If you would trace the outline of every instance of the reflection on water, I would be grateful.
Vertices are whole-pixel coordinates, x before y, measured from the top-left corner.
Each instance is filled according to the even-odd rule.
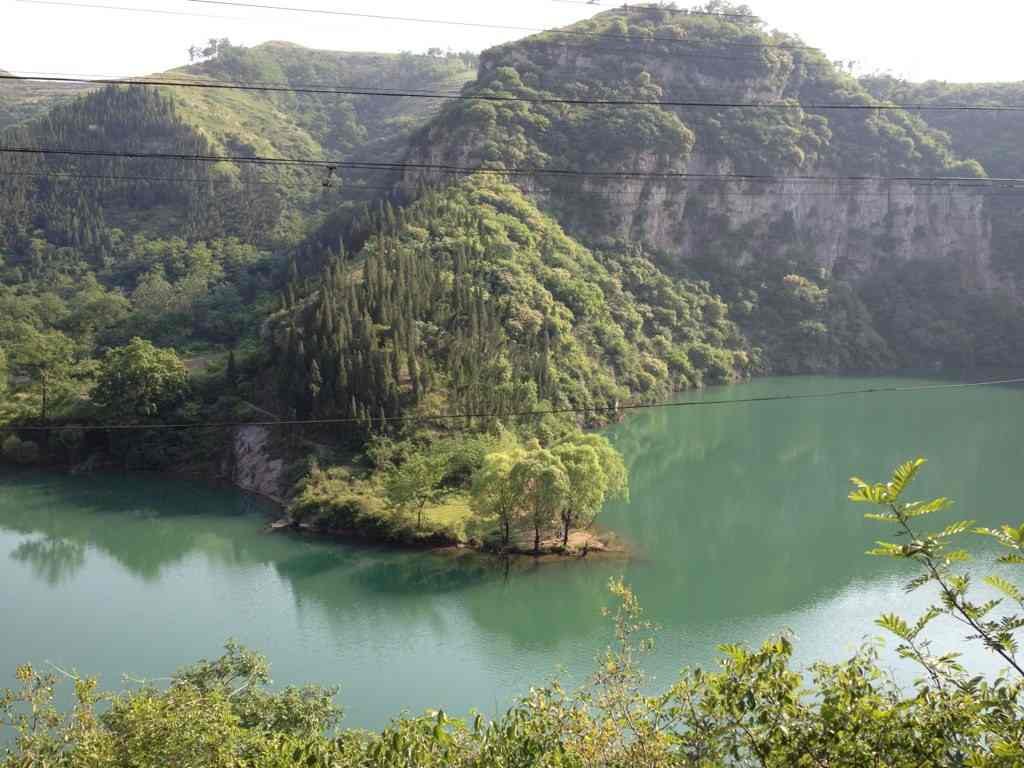
[[[85,544],[51,536],[23,540],[10,554],[11,558],[21,563],[29,565],[36,576],[50,586],[55,586],[71,578],[81,569],[85,562]]]
[[[635,587],[649,615],[664,628],[651,667],[663,682],[685,664],[713,664],[718,642],[758,642],[787,627],[796,633],[799,660],[838,659],[863,638],[879,634],[872,621],[881,611],[915,612],[928,597],[903,595],[900,568],[862,555],[883,532],[844,499],[850,473],[877,478],[908,457],[924,454],[932,460],[918,489],[921,495],[950,495],[958,500],[958,515],[994,525],[1016,508],[1016,457],[1024,412],[1023,391],[1003,388],[716,407],[689,407],[642,412],[609,432],[631,468],[632,502],[609,508],[601,520],[634,546],[637,557],[628,563],[596,560],[537,566],[530,559],[510,561],[362,548],[261,532],[267,504],[242,494],[151,477],[68,477],[27,474],[0,478],[0,609],[5,635],[0,647],[0,674],[9,674],[18,662],[46,660],[103,676],[106,685],[117,685],[121,672],[155,678],[188,661],[213,654],[232,636],[270,655],[278,683],[310,681],[341,684],[350,725],[376,727],[402,709],[501,710],[528,687],[561,670],[570,683],[582,679],[609,636],[600,608],[608,604],[607,580],[621,574]],[[768,380],[691,396],[695,400],[848,389],[890,382],[825,379]],[[939,627],[940,645],[958,646],[957,630]]]

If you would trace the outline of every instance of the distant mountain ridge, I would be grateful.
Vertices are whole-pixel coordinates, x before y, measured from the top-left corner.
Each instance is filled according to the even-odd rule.
[[[0,131],[15,125],[21,124],[43,116],[53,107],[88,92],[91,87],[78,84],[36,82],[30,83],[17,83],[8,80],[0,83]],[[0,69],[0,74],[9,76],[13,73]]]

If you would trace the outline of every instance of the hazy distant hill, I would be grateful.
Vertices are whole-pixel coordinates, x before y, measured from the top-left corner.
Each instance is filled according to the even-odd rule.
[[[40,82],[24,83],[5,80],[0,82],[0,130],[27,121],[45,114],[48,110],[57,104],[89,91],[91,87],[75,84],[46,83]],[[0,69],[0,75],[10,75],[8,71]]]

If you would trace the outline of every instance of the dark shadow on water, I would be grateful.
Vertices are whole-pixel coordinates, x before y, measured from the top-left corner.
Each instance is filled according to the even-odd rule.
[[[500,559],[481,555],[468,555],[452,557],[427,553],[387,559],[389,560],[360,570],[356,577],[358,584],[369,591],[394,595],[417,594],[434,594],[455,592],[506,579],[506,568]]]
[[[345,559],[339,551],[325,550],[315,551],[288,558],[275,564],[276,571],[283,577],[293,582],[312,578],[345,568],[347,564]]]

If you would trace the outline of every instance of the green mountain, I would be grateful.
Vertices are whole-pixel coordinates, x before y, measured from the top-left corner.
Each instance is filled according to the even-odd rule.
[[[780,32],[768,32],[754,19],[701,15],[647,6],[604,12],[565,31],[549,32],[486,51],[477,80],[465,92],[510,101],[464,101],[449,105],[415,137],[410,158],[419,164],[585,170],[626,175],[619,179],[567,175],[514,176],[567,230],[591,246],[614,248],[641,242],[652,259],[674,276],[707,279],[733,309],[735,318],[755,344],[766,349],[765,364],[776,371],[859,369],[895,364],[1005,363],[1015,359],[1007,348],[988,343],[984,335],[998,327],[998,338],[1016,334],[1018,319],[990,297],[1010,286],[1007,301],[1016,302],[1008,280],[1024,261],[1007,237],[999,237],[993,200],[971,188],[869,180],[829,181],[835,177],[985,177],[983,165],[963,154],[945,132],[934,129],[917,114],[897,109],[871,110],[882,103],[854,78],[834,67],[823,54]],[[711,176],[700,180],[628,177],[628,174],[658,172]],[[445,174],[419,169],[406,171],[408,188]],[[782,103],[785,107],[727,108],[706,103]],[[887,286],[886,298],[901,298],[904,304],[878,302],[876,284]],[[578,103],[578,100],[641,101],[628,106]],[[759,176],[744,181],[721,181],[715,175]],[[675,108],[642,101],[699,103]],[[893,287],[912,283],[914,290],[893,296]],[[801,105],[836,105],[850,109],[816,109]],[[611,43],[579,34],[604,34]],[[544,99],[569,99],[577,103],[547,103]]]
[[[149,159],[3,154],[0,160],[0,287],[22,299],[44,293],[63,303],[74,302],[84,278],[133,302],[128,319],[118,312],[97,340],[103,345],[123,341],[135,332],[166,344],[236,343],[243,333],[255,335],[265,309],[261,297],[281,289],[295,248],[328,217],[345,221],[386,190],[390,180],[378,174],[337,174],[327,187],[323,170],[224,162],[215,164]],[[3,145],[96,151],[282,157],[316,159],[372,156],[400,160],[410,134],[429,120],[437,106],[435,101],[168,86],[109,86],[61,101],[43,115],[2,132]],[[165,80],[374,88],[382,85],[428,91],[453,91],[474,76],[472,56],[371,55],[316,51],[277,42],[246,49],[220,43],[215,58],[158,76]],[[35,324],[67,330],[64,312],[33,314]],[[213,314],[216,331],[198,318]]]
[[[565,30],[538,35],[488,51],[482,56],[479,78],[466,92],[483,96],[533,99],[626,100],[680,102],[781,102],[791,107],[753,109],[529,103],[460,102],[447,106],[442,115],[416,138],[413,156],[451,164],[487,163],[544,168],[582,168],[613,173],[630,171],[793,176],[890,175],[982,176],[979,164],[957,158],[947,138],[911,114],[900,111],[813,111],[800,104],[870,105],[876,102],[863,87],[793,36],[767,32],[754,20],[692,15],[671,9],[641,7],[605,12]],[[646,240],[680,262],[697,254],[722,227],[699,227],[686,220],[687,209],[728,204],[731,195],[742,194],[757,201],[754,206],[733,204],[729,216],[732,229],[790,210],[802,225],[801,195],[830,190],[823,185],[702,183],[655,179],[617,181],[539,178],[530,183],[545,192],[562,221],[594,240]],[[828,234],[843,241],[837,251],[849,251],[844,229],[877,223],[868,218],[855,222],[844,218]],[[605,35],[616,42],[580,42],[581,34]],[[877,261],[877,248],[846,257]],[[758,235],[767,233],[768,222],[760,222]],[[779,192],[794,193],[779,201]]]

